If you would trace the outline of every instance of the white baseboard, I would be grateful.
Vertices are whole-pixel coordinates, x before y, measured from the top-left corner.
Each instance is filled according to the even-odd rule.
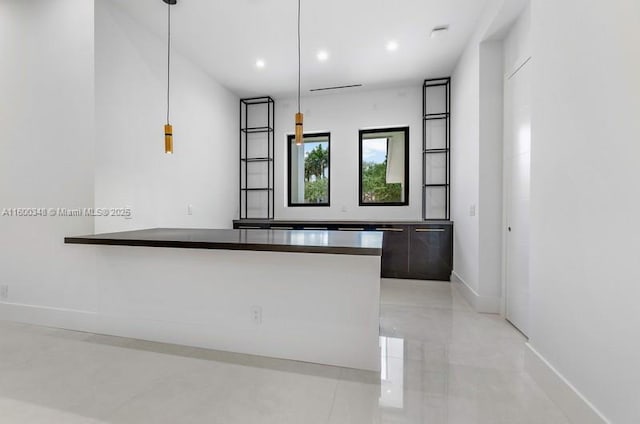
[[[87,332],[98,332],[97,319],[97,315],[95,312],[58,308],[5,302],[0,302],[0,320],[10,321],[29,324]]]
[[[572,423],[581,424],[610,424],[610,421],[603,416],[593,404],[592,404],[560,373],[538,352],[527,342],[525,353],[525,368],[532,377],[548,395],[568,417]]]
[[[499,314],[501,310],[501,298],[497,297],[481,296],[471,287],[453,270],[451,280],[466,300],[471,304],[475,311],[482,313],[488,313]]]
[[[0,302],[0,320],[8,321],[45,327],[99,334],[173,344],[206,348],[215,348],[207,343],[203,343],[201,335],[207,331],[195,325],[173,322],[162,322],[146,319],[132,319],[125,317],[106,316],[93,312],[5,302]],[[220,350],[224,350],[224,347],[216,346]]]

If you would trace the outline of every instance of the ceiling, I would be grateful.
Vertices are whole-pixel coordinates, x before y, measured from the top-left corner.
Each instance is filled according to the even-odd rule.
[[[366,88],[418,84],[424,79],[447,76],[451,73],[481,14],[485,0],[302,0],[302,88],[306,95],[309,89],[362,83]],[[200,65],[218,81],[240,96],[268,95],[283,97],[294,95],[297,89],[297,0],[178,0],[178,4],[172,7],[172,46]],[[110,0],[156,35],[166,36],[166,4],[159,0]],[[432,28],[448,24],[450,30],[443,37],[432,39],[430,35]],[[329,59],[321,63],[316,56],[319,50],[328,51]],[[387,44],[392,41],[397,43],[397,51],[387,51]],[[259,58],[266,63],[261,70],[255,65]]]

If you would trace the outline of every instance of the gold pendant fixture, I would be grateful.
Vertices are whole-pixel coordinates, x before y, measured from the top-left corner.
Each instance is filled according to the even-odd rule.
[[[176,4],[178,0],[161,0],[168,5],[168,29],[167,33],[168,37],[167,48],[167,100],[166,123],[164,126],[165,152],[167,154],[173,154],[173,128],[170,122],[170,81],[171,37],[171,6]]]
[[[300,15],[300,5],[301,1],[298,0],[298,13],[297,17],[298,33],[298,88],[297,96],[298,104],[298,110],[295,116],[295,142],[297,146],[301,146],[304,141],[303,119],[303,115],[301,112],[300,102],[301,94],[301,47],[300,24],[301,20]]]
[[[165,153],[168,154],[172,154],[173,152],[173,132],[172,125],[168,124],[167,123],[164,127],[165,137]]]
[[[296,113],[295,118],[295,141],[298,146],[302,145],[304,137],[303,132],[303,114],[301,113]]]

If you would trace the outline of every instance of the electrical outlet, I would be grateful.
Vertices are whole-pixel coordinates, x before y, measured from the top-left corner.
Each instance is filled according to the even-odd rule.
[[[469,209],[469,214],[471,217],[476,216],[476,205],[471,205]]]
[[[193,205],[189,204],[187,207],[187,215],[193,215]]]
[[[8,299],[8,285],[0,285],[0,299],[4,300]]]
[[[260,325],[262,322],[262,308],[259,306],[252,306],[251,309],[251,318],[252,322],[256,325]]]

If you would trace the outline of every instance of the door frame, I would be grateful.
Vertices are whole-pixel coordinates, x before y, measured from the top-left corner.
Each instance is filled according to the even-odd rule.
[[[503,108],[503,135],[502,162],[503,170],[502,193],[502,248],[501,285],[502,297],[500,307],[500,316],[528,339],[524,333],[508,320],[506,315],[507,305],[507,247],[508,229],[507,231],[508,221],[508,180],[511,174],[510,172],[507,172],[506,148],[507,138],[505,132],[504,105]],[[519,59],[513,67],[506,72],[503,81],[503,97],[506,92],[506,83],[510,80],[520,71],[532,61],[532,56],[530,55]],[[528,282],[531,283],[530,277]],[[504,96],[503,98],[503,106],[504,104]]]

